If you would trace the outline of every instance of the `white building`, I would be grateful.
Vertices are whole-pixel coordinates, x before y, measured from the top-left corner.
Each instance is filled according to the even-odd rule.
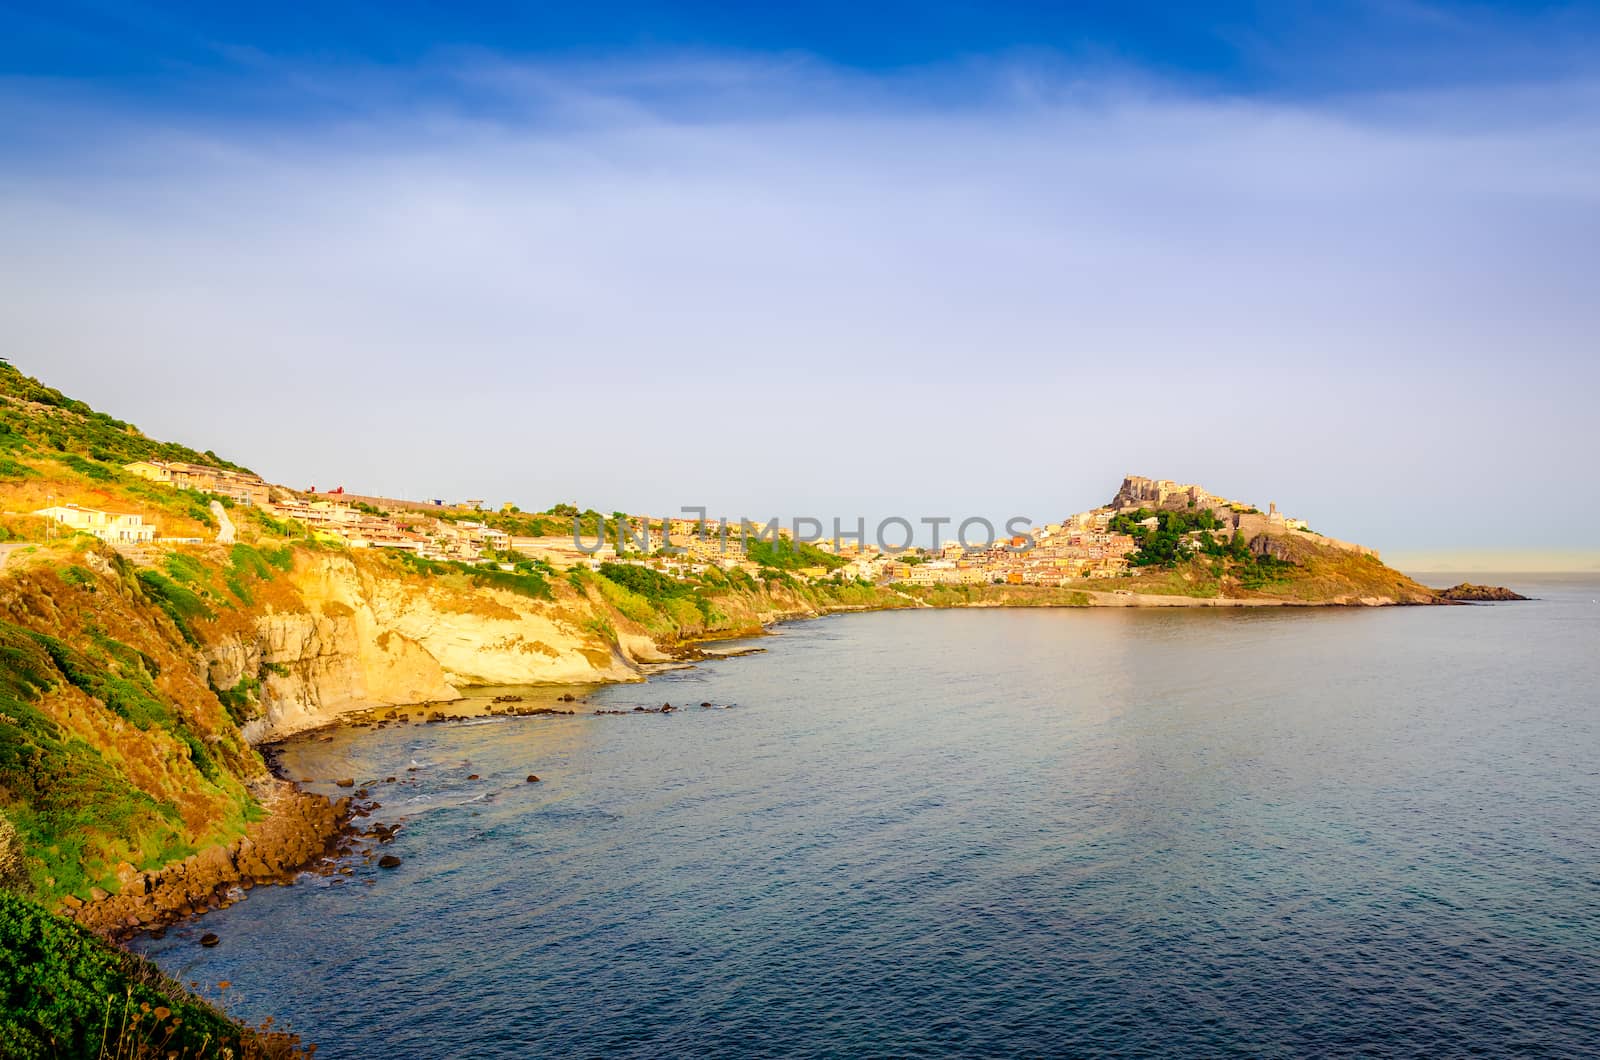
[[[145,543],[154,539],[155,527],[144,524],[141,515],[108,512],[70,504],[39,509],[34,514],[49,518],[76,531],[87,532],[107,543]]]

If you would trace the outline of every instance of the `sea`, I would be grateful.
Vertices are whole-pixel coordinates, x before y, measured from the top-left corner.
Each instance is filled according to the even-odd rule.
[[[1529,602],[1437,608],[926,610],[842,615],[784,625],[741,646],[761,650],[658,674],[643,683],[579,689],[476,690],[458,721],[307,733],[280,747],[282,770],[333,796],[348,776],[381,804],[365,823],[399,824],[395,839],[292,886],[255,887],[242,902],[133,945],[238,1017],[300,1032],[322,1058],[1152,1056],[1600,1056],[1600,577],[1503,575]],[[509,717],[483,715],[491,696],[514,694],[576,715]]]

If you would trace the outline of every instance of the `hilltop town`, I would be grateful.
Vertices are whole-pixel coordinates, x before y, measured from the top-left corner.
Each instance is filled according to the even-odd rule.
[[[249,472],[172,460],[142,459],[121,466],[124,474],[177,491],[193,491],[222,508],[251,508],[264,526],[353,549],[391,550],[431,561],[449,561],[514,570],[519,560],[536,560],[555,570],[616,564],[644,565],[671,577],[694,578],[712,567],[750,572],[776,568],[802,579],[924,586],[994,585],[1061,587],[1132,577],[1140,570],[1146,539],[1174,521],[1182,522],[1171,558],[1223,554],[1238,539],[1261,555],[1283,550],[1274,541],[1295,540],[1376,558],[1375,550],[1316,534],[1301,520],[1213,494],[1199,486],[1129,475],[1109,502],[1016,535],[974,544],[952,538],[933,548],[893,548],[858,539],[797,539],[793,529],[772,522],[674,519],[619,514],[609,517],[563,505],[529,517],[509,503],[497,511],[484,510],[480,501],[452,504],[351,494],[341,487],[321,493],[272,484]],[[203,543],[204,538],[166,535],[142,513],[61,503],[32,512],[68,530],[87,533],[115,546]],[[219,521],[216,536],[231,537],[231,527]],[[769,547],[752,551],[751,537]]]

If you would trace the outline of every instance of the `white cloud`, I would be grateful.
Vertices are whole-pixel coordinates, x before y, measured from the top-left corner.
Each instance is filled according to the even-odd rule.
[[[1465,517],[1559,492],[1597,441],[1589,408],[1597,316],[1588,278],[1600,271],[1600,115],[1592,85],[1543,85],[1502,98],[1457,94],[1293,104],[1188,96],[1120,77],[1078,81],[1013,67],[961,73],[979,88],[951,106],[956,88],[849,76],[800,60],[530,68],[479,57],[420,96],[379,77],[299,77],[326,106],[307,122],[227,121],[85,102],[25,103],[15,85],[8,113],[55,122],[54,141],[0,177],[0,340],[19,365],[154,432],[204,443],[290,482],[660,509],[701,502],[732,512],[1026,512],[1043,519],[1100,499],[1125,470],[1201,480],[1220,491],[1280,502],[1332,533],[1399,545],[1429,543],[1445,524],[1461,547],[1496,543]],[[1577,545],[1571,526],[1529,530],[1529,545]],[[1574,518],[1593,525],[1597,501],[1580,496]]]

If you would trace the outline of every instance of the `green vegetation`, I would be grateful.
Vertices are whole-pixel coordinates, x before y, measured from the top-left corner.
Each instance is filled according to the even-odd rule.
[[[1262,554],[1254,557],[1252,562],[1246,564],[1237,572],[1243,588],[1254,591],[1271,590],[1294,577],[1301,569],[1297,564],[1283,560],[1269,554]]]
[[[506,590],[532,599],[554,600],[554,592],[548,574],[551,569],[546,562],[523,559],[515,561],[511,571],[463,562],[425,559],[412,553],[396,550],[394,554],[397,561],[411,572],[429,577],[460,576],[470,585]]]
[[[241,1027],[141,958],[108,945],[88,931],[20,897],[0,892],[0,1054],[11,1060],[96,1060],[103,1057],[285,1057],[293,1054],[295,1039]]]
[[[564,535],[572,533],[573,520],[578,520],[578,531],[586,540],[596,538],[601,534],[606,517],[593,508],[580,511],[575,505],[563,503],[555,505],[542,514],[552,518],[556,524],[550,533]]]
[[[523,512],[514,506],[508,506],[499,511],[453,508],[430,509],[427,514],[442,521],[454,523],[467,522],[478,522],[516,537],[571,536],[574,519],[578,520],[580,533],[588,540],[598,536],[607,518],[594,509],[580,510],[572,504],[556,504],[545,512],[533,514]],[[613,534],[615,527],[608,527]]]
[[[1208,508],[1197,511],[1154,511],[1143,509],[1129,513],[1120,513],[1111,519],[1108,527],[1111,531],[1131,535],[1139,549],[1130,559],[1131,564],[1137,566],[1169,565],[1184,557],[1188,550],[1184,544],[1185,534],[1198,531],[1201,550],[1210,555],[1222,555],[1222,546],[1212,534],[1224,528],[1212,510]],[[1157,527],[1149,527],[1143,524],[1152,517],[1157,520]]]
[[[16,478],[37,477],[39,472],[27,465],[21,463],[7,456],[0,455],[0,478]]]
[[[207,451],[201,452],[179,444],[149,439],[131,425],[95,410],[25,375],[10,364],[0,360],[0,397],[13,400],[0,402],[0,450],[15,454],[33,453],[50,456],[91,479],[106,481],[119,476],[121,465],[139,460],[154,459],[185,462],[240,471],[246,470]]]
[[[124,858],[152,868],[193,852],[182,838],[186,825],[176,804],[158,800],[131,779],[119,745],[95,748],[62,727],[42,709],[44,697],[68,685],[102,703],[105,709],[193,766],[187,789],[217,794],[220,772],[214,753],[153,683],[160,668],[144,654],[95,630],[78,645],[0,621],[0,808],[14,825],[25,851],[31,886],[42,894],[86,893],[90,885],[109,882],[109,866]],[[241,789],[229,794],[248,802]]]
[[[74,454],[67,454],[56,458],[58,462],[94,481],[106,482],[114,480],[117,476],[117,471],[111,467]]]
[[[560,520],[548,520],[535,516],[516,513],[450,509],[440,509],[427,513],[439,520],[452,523],[477,522],[514,536],[538,537],[567,532],[570,525]]]
[[[1155,512],[1142,509],[1129,513],[1119,513],[1110,520],[1109,530],[1132,535],[1139,549],[1130,559],[1131,566],[1167,569],[1180,565],[1196,554],[1211,557],[1210,574],[1217,581],[1229,574],[1235,575],[1244,589],[1255,591],[1272,590],[1295,576],[1299,565],[1268,554],[1255,555],[1240,532],[1236,531],[1226,541],[1215,533],[1224,526],[1211,509]],[[1219,588],[1186,584],[1177,590],[1186,595],[1216,596]],[[1150,518],[1158,520],[1154,528],[1143,524]],[[1155,587],[1146,587],[1144,591],[1164,591]]]
[[[254,603],[251,582],[274,580],[275,572],[287,572],[293,568],[293,547],[286,545],[276,548],[259,548],[243,543],[235,543],[230,552],[229,566],[224,575],[225,582],[230,592],[242,603],[248,606]]]
[[[796,542],[788,538],[781,538],[777,543],[752,536],[745,539],[747,558],[762,567],[782,571],[795,570],[810,567],[822,567],[831,571],[843,566],[847,563],[845,559],[824,551],[809,542]]]
[[[669,576],[640,565],[632,564],[602,563],[599,569],[600,577],[645,601],[651,609],[664,611],[675,619],[681,619],[683,606],[687,605],[697,612],[700,620],[709,626],[719,614],[701,585]],[[652,624],[643,617],[624,608],[620,608],[634,620]]]
[[[211,688],[235,725],[242,725],[256,717],[260,687],[260,681],[245,675],[232,688],[222,689],[212,683]]]
[[[196,592],[153,569],[140,569],[136,576],[148,599],[170,617],[185,640],[192,645],[198,646],[200,641],[193,627],[194,619],[209,620],[215,618],[215,613]]]
[[[308,540],[312,537],[309,529],[299,521],[287,519],[279,520],[259,507],[253,506],[246,510],[259,529],[271,536],[294,540]]]

